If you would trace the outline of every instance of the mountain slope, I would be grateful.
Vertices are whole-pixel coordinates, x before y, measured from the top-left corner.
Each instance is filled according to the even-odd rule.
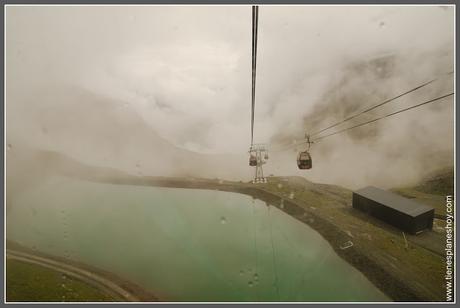
[[[60,85],[50,88],[40,88],[21,95],[13,93],[8,100],[7,140],[12,148],[24,146],[45,149],[66,154],[90,165],[111,167],[131,173],[171,176],[178,175],[188,175],[214,177],[232,177],[244,175],[246,171],[246,155],[208,155],[192,152],[175,146],[162,138],[125,102],[102,96],[81,88]]]

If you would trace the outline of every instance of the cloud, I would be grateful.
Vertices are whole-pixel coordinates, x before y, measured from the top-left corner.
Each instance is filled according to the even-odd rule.
[[[24,91],[41,88],[51,93],[63,84],[84,88],[118,102],[123,102],[161,136],[177,146],[205,153],[245,153],[250,142],[250,92],[251,6],[10,6],[6,8],[7,104],[15,118],[7,118],[10,123],[25,120],[29,104],[46,104],[41,97],[28,97]],[[343,102],[344,108],[330,114],[323,112],[315,124],[323,125],[345,114],[348,108],[357,108],[432,78],[439,73],[453,68],[453,6],[441,10],[435,6],[261,6],[259,12],[259,37],[255,137],[257,142],[275,142],[280,138],[301,138],[309,124],[304,120],[314,118],[319,107]],[[371,163],[386,164],[387,160],[376,157],[375,150],[365,150],[359,146],[347,147],[357,140],[344,138],[329,141],[334,153],[315,160],[320,166],[340,157],[365,157]],[[364,63],[383,55],[394,55],[397,63],[391,69],[391,77],[380,79],[371,74],[359,75],[349,66]],[[415,116],[396,130],[401,143],[412,139],[411,127],[424,127],[425,123],[436,126],[434,120],[445,120],[449,112],[444,109],[419,118]],[[453,146],[444,137],[451,125],[428,131],[435,146],[446,151]],[[290,155],[279,162],[270,161],[274,167],[279,164],[279,172],[293,172]],[[340,175],[316,175],[315,179],[334,182]],[[338,100],[331,97],[331,91],[342,89],[336,95],[349,95]],[[392,146],[383,133],[380,140],[385,148]],[[421,94],[406,103],[413,103],[425,97]],[[360,175],[362,179],[377,176],[373,173]]]

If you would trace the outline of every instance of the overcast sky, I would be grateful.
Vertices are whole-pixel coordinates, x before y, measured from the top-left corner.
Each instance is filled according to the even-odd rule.
[[[77,121],[85,127],[85,113],[100,117],[100,127],[112,127],[118,120],[123,128],[123,117],[104,119],[107,112],[97,108],[99,115],[92,114],[91,106],[99,101],[112,102],[117,109],[122,101],[126,119],[137,113],[159,135],[174,145],[197,152],[222,154],[233,153],[240,155],[233,163],[241,168],[228,167],[225,175],[214,173],[224,171],[205,165],[196,168],[210,172],[200,176],[248,176],[252,172],[246,163],[250,137],[251,40],[251,6],[8,6],[6,10],[7,128],[8,138],[15,132],[38,147],[55,149],[97,165],[106,154],[100,153],[81,136],[77,127],[66,127],[64,116],[56,129],[63,139],[50,135],[40,138],[41,113],[33,114],[34,109],[67,111],[47,103],[58,104],[73,93],[59,90],[71,85],[76,93],[67,103],[77,104],[82,99],[87,100],[79,107],[86,110]],[[453,70],[454,44],[454,7],[443,6],[260,6],[255,125],[255,142],[291,142],[302,137],[306,131],[315,131],[347,116]],[[383,185],[407,184],[434,169],[452,164],[453,136],[453,101],[451,96],[446,104],[434,104],[331,139],[312,148],[315,168],[308,172],[308,179],[353,187],[372,184]],[[361,118],[357,122],[400,109],[453,91],[452,75]],[[289,152],[270,160],[265,172],[279,174],[300,174],[295,164],[295,153]],[[107,151],[119,152],[120,143],[108,144],[118,137],[114,130],[114,136],[93,135]],[[363,70],[374,59],[387,59],[381,69],[389,71],[385,77],[371,65]],[[154,152],[135,146],[145,163],[155,161]],[[128,164],[133,164],[132,154],[119,155],[110,165],[121,169],[121,158]],[[92,98],[76,88],[94,94]],[[152,166],[151,175],[160,172]],[[356,139],[352,132],[365,137]]]
[[[8,6],[7,11],[7,63],[9,87],[56,83],[68,83],[84,87],[107,96],[125,100],[162,136],[180,146],[203,152],[236,152],[247,149],[249,143],[251,32],[251,6],[101,6],[97,7],[49,6]],[[436,50],[453,44],[453,8],[429,6],[261,6],[259,12],[259,36],[255,138],[259,142],[266,142],[285,123],[297,123],[299,114],[293,112],[297,106],[307,112],[327,90],[327,82],[345,63],[386,53]],[[300,82],[303,88],[302,95],[294,93]]]

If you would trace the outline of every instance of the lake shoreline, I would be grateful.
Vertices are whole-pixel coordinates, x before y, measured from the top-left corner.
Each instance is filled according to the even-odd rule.
[[[301,201],[277,194],[267,190],[263,184],[257,184],[216,180],[189,178],[145,177],[132,177],[132,178],[114,179],[98,181],[114,184],[152,186],[158,187],[215,190],[244,194],[265,202],[270,206],[274,206],[300,221],[308,225],[320,234],[323,238],[329,242],[336,253],[344,260],[358,270],[373,284],[387,296],[394,301],[409,301],[413,302],[428,301],[433,301],[432,295],[414,287],[406,275],[397,273],[382,265],[382,261],[356,244],[346,249],[339,248],[351,239],[345,230],[332,223],[313,210],[308,210],[307,206]],[[283,199],[283,206],[280,206],[280,198]]]
[[[351,199],[351,191],[335,186],[309,182],[302,178],[300,186],[290,180],[298,181],[299,177],[269,177],[268,184],[258,184],[210,179],[175,177],[163,177],[124,175],[120,176],[96,176],[70,176],[82,180],[107,184],[209,190],[213,190],[243,194],[262,201],[268,206],[274,206],[318,232],[331,246],[337,255],[364,275],[371,283],[392,300],[404,302],[442,301],[443,291],[438,282],[443,280],[438,273],[442,266],[441,257],[410,241],[410,249],[404,248],[404,243],[396,231],[369,218],[352,209],[349,203]],[[145,294],[143,301],[152,301],[152,296],[158,300],[168,301],[151,294]],[[382,241],[393,246],[382,248]],[[139,293],[147,292],[139,287]],[[105,273],[111,277],[111,273]],[[361,235],[357,230],[362,231]]]
[[[7,254],[7,259],[16,257],[16,254],[20,256],[22,262],[26,262],[40,266],[49,267],[49,264],[58,264],[52,269],[59,272],[61,271],[75,279],[92,286],[107,294],[113,295],[119,300],[115,302],[157,302],[161,300],[158,297],[137,284],[113,273],[78,261],[41,252],[25,247],[13,241],[6,240]],[[35,259],[42,260],[43,265],[37,263]],[[65,266],[59,266],[59,264],[65,264]]]

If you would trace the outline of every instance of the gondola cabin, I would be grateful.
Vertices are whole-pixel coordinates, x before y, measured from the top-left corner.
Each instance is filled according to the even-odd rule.
[[[311,169],[312,167],[312,161],[311,156],[308,151],[303,151],[305,152],[299,152],[297,159],[297,164],[299,169]]]
[[[252,166],[257,166],[257,159],[255,155],[251,154],[249,160],[249,165]]]

